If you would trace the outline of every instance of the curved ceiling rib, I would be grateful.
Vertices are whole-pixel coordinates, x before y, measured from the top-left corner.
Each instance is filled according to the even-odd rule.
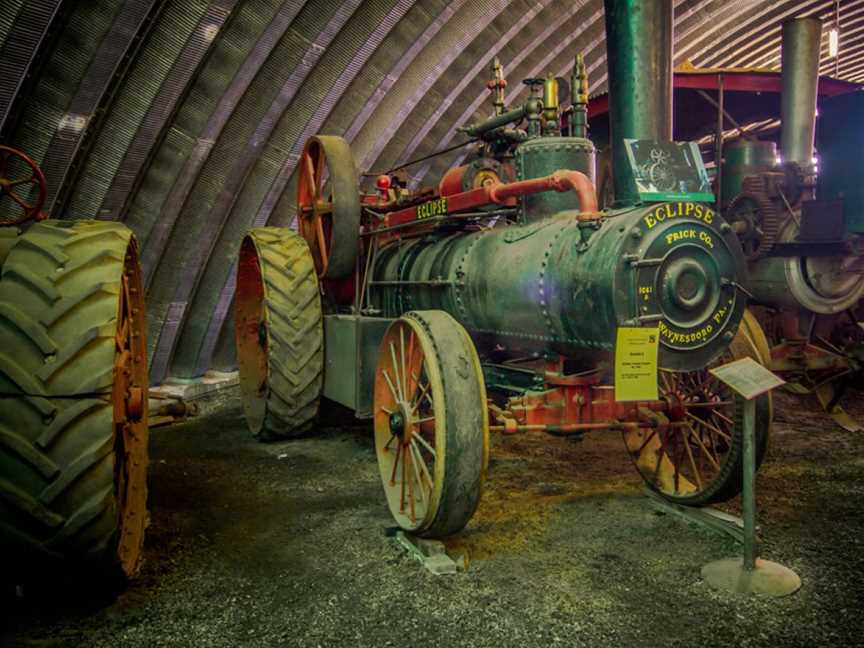
[[[227,130],[216,146],[200,179],[209,175],[217,180],[194,188],[183,207],[184,222],[191,217],[202,225],[184,245],[175,238],[161,255],[162,259],[156,278],[158,284],[159,272],[173,274],[173,292],[163,294],[170,301],[174,317],[159,330],[151,372],[152,379],[160,380],[168,369],[168,364],[157,363],[155,359],[172,359],[180,333],[189,324],[187,311],[201,273],[205,271],[208,258],[230,212],[248,178],[251,169],[271,137],[280,119],[309,75],[333,41],[341,32],[360,4],[360,0],[346,0],[338,8],[311,43],[292,39],[284,40],[272,50],[269,65],[278,76],[274,79],[267,75],[262,67],[249,92],[244,102],[250,112],[242,125],[235,121],[230,136]],[[186,256],[178,271],[167,263],[178,253],[171,254],[171,243]],[[291,53],[297,63],[293,70],[281,64]],[[269,93],[276,92],[268,106],[259,99]],[[231,157],[225,156],[226,147],[230,149]],[[255,106],[248,106],[250,100],[254,101]]]
[[[147,236],[147,243],[142,259],[145,284],[149,285],[182,208],[214,145],[221,135],[223,129],[260,69],[302,7],[302,1],[284,3],[260,34],[250,52],[232,78],[230,85],[224,89],[219,101],[197,138],[181,169],[176,174],[155,221]]]
[[[217,0],[209,4],[177,54],[169,58],[173,63],[167,73],[162,76],[158,91],[150,101],[134,135],[115,171],[110,177],[110,183],[104,188],[100,202],[97,196],[94,203],[99,205],[95,212],[97,218],[112,220],[121,219],[127,202],[143,171],[152,151],[162,136],[186,89],[195,76],[229,17],[237,0]],[[72,213],[89,213],[85,208],[79,211],[73,199]],[[89,193],[86,186],[76,190],[76,194]],[[152,69],[154,63],[145,61],[140,65]],[[155,54],[165,59],[164,48]],[[167,15],[176,5],[165,11]],[[110,142],[106,142],[105,147],[113,146]]]
[[[66,189],[67,177],[78,155],[80,146],[86,134],[92,133],[94,128],[90,121],[97,118],[97,112],[112,82],[116,80],[127,52],[142,35],[139,30],[148,28],[147,19],[153,11],[160,11],[162,0],[127,0],[119,10],[111,27],[97,49],[89,67],[67,109],[67,118],[60,122],[46,151],[42,165],[47,184],[47,193],[43,210],[51,214],[57,200]],[[58,206],[62,208],[62,199]],[[62,212],[55,216],[62,217]]]
[[[521,81],[521,77],[531,78],[546,74],[549,61],[590,30],[596,32],[598,24],[602,33],[603,10],[598,10],[587,16],[578,16],[579,29],[567,30],[563,37],[552,38],[561,28],[560,24],[553,23],[548,26],[514,57],[503,63],[506,69],[517,71],[523,62],[531,63],[528,57],[544,44],[556,43],[545,56],[535,63],[526,74],[519,74],[511,78],[510,92],[505,98],[506,106],[514,105],[515,98],[525,86],[517,81]],[[459,128],[475,118],[482,105],[488,101],[489,94],[488,90],[484,90],[475,97],[461,114],[453,120],[443,137],[433,139],[437,148],[446,148],[456,136]],[[402,156],[406,162],[427,139],[428,134],[444,114],[444,110],[436,111],[423,128],[419,131]],[[434,158],[419,165],[411,176],[410,186],[415,189],[426,177],[433,166],[438,167],[442,166]],[[573,4],[563,18],[564,28],[588,3],[584,2]],[[488,68],[488,60],[483,60],[472,70],[474,79],[482,81]],[[464,151],[455,155],[456,165],[464,158],[468,152]],[[589,45],[588,50],[592,49],[602,38],[595,37]],[[456,89],[460,91],[467,87],[467,83]]]
[[[278,126],[272,133],[273,150],[281,158],[275,176],[269,181],[244,184],[231,208],[238,215],[231,219],[230,227],[222,231],[210,259],[219,259],[235,255],[245,231],[250,227],[257,227],[267,224],[295,168],[307,139],[319,131],[331,112],[377,49],[414,5],[416,0],[398,0],[387,10],[382,2],[378,7],[368,2],[358,9],[357,18],[347,25],[333,47],[335,53],[340,41],[360,43],[350,48],[351,54],[341,59],[345,66],[337,78],[327,86],[326,93],[314,105],[296,109],[292,114],[284,113],[280,118]],[[207,330],[223,289],[231,280],[231,268],[223,263],[214,262],[205,265],[202,286],[192,298],[192,307],[195,317],[190,317],[190,325],[183,329],[183,353],[179,354],[173,368],[180,376],[195,371],[203,363],[199,357],[208,336]],[[255,176],[262,179],[272,176],[272,169],[265,169],[257,160]],[[249,221],[250,207],[259,204],[254,219]],[[371,30],[357,40],[361,26]],[[335,69],[337,65],[331,64],[328,69]],[[318,66],[325,65],[323,57]]]
[[[427,95],[434,84],[438,82],[454,61],[462,54],[470,43],[481,36],[487,28],[508,6],[510,0],[492,0],[481,6],[471,4],[465,7],[466,12],[479,15],[465,16],[464,21],[460,21],[462,27],[456,38],[452,38],[448,47],[441,49],[433,60],[434,64],[421,79],[419,84],[413,89],[413,93],[390,117],[388,129],[376,137],[371,138],[371,145],[366,149],[362,140],[358,144],[355,158],[361,170],[369,169],[379,158],[382,151],[399,131],[401,125]],[[474,26],[473,30],[467,26]]]
[[[0,50],[0,131],[2,133],[14,101],[31,70],[39,48],[52,22],[56,17],[61,0],[35,0],[28,3],[22,12],[20,5],[24,2],[18,2],[18,11],[13,13],[11,6],[7,8],[9,20],[9,33],[4,33]]]

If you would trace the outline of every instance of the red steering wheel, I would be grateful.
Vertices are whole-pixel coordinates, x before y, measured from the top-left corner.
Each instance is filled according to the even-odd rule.
[[[46,183],[44,175],[38,164],[23,152],[7,146],[0,145],[0,225],[17,225],[32,219],[41,220],[46,217],[40,212],[46,198]]]

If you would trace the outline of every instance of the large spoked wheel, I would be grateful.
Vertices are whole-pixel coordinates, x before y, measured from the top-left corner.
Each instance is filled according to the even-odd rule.
[[[39,165],[22,151],[6,146],[0,146],[0,225],[15,225],[40,217],[47,193],[45,177]]]
[[[85,563],[96,566],[102,575],[132,577],[139,568],[146,525],[147,417],[147,374],[143,291],[136,242],[130,230],[119,223],[50,220],[34,225],[17,239],[3,265],[0,287],[0,544],[7,549],[0,557],[10,571],[21,566],[44,565],[46,558],[62,558],[67,565]]]
[[[379,468],[390,510],[400,527],[415,534],[427,537],[442,537],[459,531],[467,524],[478,506],[488,461],[489,443],[485,385],[478,357],[472,341],[462,326],[444,311],[415,311],[404,315],[390,326],[381,344],[375,376],[374,411],[374,429]]]
[[[297,202],[298,230],[310,247],[318,276],[329,278],[343,278],[354,272],[356,264],[361,211],[356,170],[349,145],[342,137],[318,135],[307,140],[300,163]]]
[[[294,437],[307,432],[315,423],[323,382],[323,318],[317,277],[308,246],[302,238],[287,228],[264,227],[251,230],[242,243],[239,257],[235,299],[235,338],[238,354],[241,394],[247,423],[254,436],[263,441]]]
[[[650,429],[629,430],[624,433],[625,443],[635,465],[648,486],[669,500],[679,504],[699,506],[725,501],[738,494],[742,487],[743,435],[743,400],[708,372],[707,368],[702,370],[683,373],[660,371],[660,396],[669,403],[669,425]],[[758,469],[767,449],[772,413],[770,394],[758,398],[756,405],[756,464]],[[745,357],[765,362],[749,334],[742,328],[733,340],[727,353],[712,365],[720,365]]]

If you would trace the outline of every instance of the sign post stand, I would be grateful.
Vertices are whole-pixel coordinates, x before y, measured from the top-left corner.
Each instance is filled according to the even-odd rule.
[[[753,593],[773,597],[779,597],[795,593],[801,586],[801,580],[794,571],[780,564],[758,558],[758,551],[755,534],[756,521],[755,502],[755,430],[757,397],[783,384],[782,380],[759,363],[750,358],[744,358],[709,371],[744,399],[743,434],[743,486],[742,497],[744,528],[744,558],[728,558],[709,563],[702,568],[702,576],[712,587],[738,593]]]

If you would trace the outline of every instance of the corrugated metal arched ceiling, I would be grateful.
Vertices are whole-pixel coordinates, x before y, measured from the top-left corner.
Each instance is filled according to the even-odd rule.
[[[254,225],[290,225],[294,215],[295,171],[305,139],[316,132],[342,134],[350,141],[360,170],[383,169],[461,141],[456,127],[489,114],[485,84],[492,57],[500,57],[509,79],[508,102],[523,98],[522,77],[567,74],[577,51],[586,54],[592,93],[604,91],[606,80],[602,0],[87,0],[2,0],[0,14],[0,130],[3,142],[21,148],[42,164],[49,183],[49,208],[53,217],[121,220],[134,229],[141,243],[148,286],[149,338],[153,378],[198,376],[208,369],[234,366],[230,318],[235,254],[244,232]],[[798,15],[818,15],[833,24],[836,1],[679,0],[675,1],[676,64],[688,60],[699,66],[779,66],[780,22]],[[850,81],[864,81],[864,0],[840,1],[840,54],[829,60],[825,38],[822,71]],[[414,183],[432,183],[462,153],[457,152],[411,167]]]

